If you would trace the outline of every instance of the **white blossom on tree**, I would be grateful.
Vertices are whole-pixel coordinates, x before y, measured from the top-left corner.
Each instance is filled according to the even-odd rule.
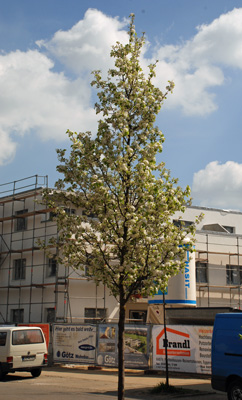
[[[56,183],[56,193],[62,191],[62,203],[71,204],[84,211],[81,215],[69,215],[60,207],[57,214],[59,233],[58,245],[61,249],[62,263],[83,269],[88,263],[89,273],[97,284],[101,282],[107,286],[112,294],[119,302],[119,400],[124,399],[124,343],[123,338],[125,315],[125,305],[133,294],[152,295],[159,289],[164,290],[167,286],[169,278],[181,271],[185,265],[185,252],[188,248],[192,250],[195,227],[191,226],[183,230],[172,223],[172,217],[176,211],[183,212],[190,200],[190,187],[183,190],[165,167],[164,163],[157,164],[156,157],[162,150],[164,139],[162,132],[154,125],[156,117],[167,94],[173,90],[174,86],[173,82],[168,82],[165,94],[151,83],[155,73],[155,64],[150,64],[147,77],[142,71],[139,60],[142,47],[145,39],[136,35],[133,15],[131,15],[127,44],[116,43],[111,50],[111,55],[115,60],[115,67],[109,71],[107,79],[103,79],[100,71],[95,71],[92,85],[97,88],[99,101],[95,106],[96,112],[100,114],[97,135],[93,138],[90,132],[84,133],[76,133],[68,131],[71,143],[71,154],[66,158],[66,150],[57,150],[60,165],[56,169],[65,176]],[[191,239],[185,248],[184,241],[188,234]]]

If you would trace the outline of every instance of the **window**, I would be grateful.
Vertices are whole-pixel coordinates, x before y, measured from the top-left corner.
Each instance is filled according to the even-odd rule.
[[[51,211],[44,217],[47,218],[43,220],[46,221],[52,221],[56,218],[57,214],[56,212],[52,211]]]
[[[74,209],[68,208],[64,208],[65,213],[68,215],[75,215],[76,214],[76,210]]]
[[[91,219],[97,219],[97,215],[96,214],[91,212],[89,213],[84,210],[82,211],[82,215],[87,217]]]
[[[226,281],[228,285],[241,285],[242,283],[242,266],[230,265],[226,265]]]
[[[105,321],[106,317],[106,309],[102,308],[85,308],[85,323],[93,323]]]
[[[7,332],[0,332],[0,346],[5,346],[6,342]]]
[[[235,233],[235,228],[231,226],[223,226],[224,230],[225,228],[227,232],[232,234]]]
[[[55,322],[55,308],[46,308],[46,322],[50,323]]]
[[[129,315],[130,323],[140,324],[144,324],[146,323],[147,315],[147,311],[139,310],[130,310]]]
[[[230,234],[235,233],[235,228],[231,226],[225,226],[221,225],[218,223],[211,223],[213,224],[209,224],[203,225],[202,230],[204,230],[214,232],[220,232],[228,234],[228,233]]]
[[[40,329],[24,329],[22,330],[17,330],[12,332],[12,343],[13,345],[32,344],[43,343],[44,341],[44,339],[42,333]]]
[[[207,263],[201,262],[197,261],[199,262],[196,262],[196,282],[199,283],[207,283],[208,281],[208,268]]]
[[[13,276],[13,280],[21,280],[25,279],[26,275],[26,259],[18,259],[14,260]]]
[[[90,271],[90,265],[92,264],[90,264],[92,257],[92,255],[91,254],[87,254],[86,263],[84,271],[85,271],[85,275],[86,277],[90,277],[91,276]]]
[[[178,227],[183,228],[183,229],[188,227],[194,224],[194,222],[193,221],[177,220],[173,220],[173,224]]]
[[[23,215],[27,213],[29,211],[26,209],[18,211],[17,211],[15,215],[16,215],[16,220],[15,229],[17,232],[22,231],[27,229],[27,218],[25,217],[21,217],[21,215]]]
[[[47,269],[47,277],[51,277],[56,276],[57,272],[57,262],[55,254],[52,258],[48,258]]]
[[[11,322],[14,323],[23,323],[24,321],[24,309],[12,309],[11,312]]]

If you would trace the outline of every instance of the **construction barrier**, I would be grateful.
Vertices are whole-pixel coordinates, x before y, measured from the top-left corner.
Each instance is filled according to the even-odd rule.
[[[211,343],[213,327],[209,326],[171,325],[166,326],[166,333],[164,325],[126,325],[124,334],[125,348],[125,367],[132,369],[142,369],[165,370],[167,356],[169,371],[190,373],[211,374]],[[53,363],[65,363],[100,366],[114,367],[118,367],[118,324],[54,324],[52,329],[53,359]]]

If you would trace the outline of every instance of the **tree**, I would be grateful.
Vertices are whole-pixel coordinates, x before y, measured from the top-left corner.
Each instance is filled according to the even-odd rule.
[[[177,211],[184,212],[190,198],[190,187],[183,190],[165,167],[164,163],[157,164],[156,156],[162,149],[164,137],[160,130],[154,126],[156,117],[167,94],[173,90],[174,84],[169,81],[165,93],[153,85],[152,80],[155,76],[155,64],[150,64],[147,78],[143,73],[140,64],[140,56],[145,39],[136,35],[133,14],[131,16],[128,34],[129,40],[125,45],[117,42],[110,52],[115,61],[115,67],[109,70],[107,79],[102,79],[101,71],[95,71],[92,85],[97,88],[99,101],[95,106],[96,112],[101,114],[96,137],[92,138],[91,133],[75,133],[68,131],[71,143],[70,155],[66,158],[66,150],[57,150],[60,165],[56,169],[65,176],[56,183],[56,194],[64,189],[62,202],[73,205],[85,211],[82,215],[69,215],[60,207],[57,216],[59,232],[58,246],[61,248],[62,262],[80,269],[88,263],[90,273],[96,282],[105,284],[119,302],[119,369],[118,400],[124,400],[124,339],[125,305],[133,294],[152,295],[159,289],[164,290],[170,277],[182,270],[185,265],[185,252],[188,248],[192,251],[194,226],[182,230],[172,223],[172,215]],[[184,249],[184,241],[189,233],[192,238]],[[97,218],[88,218],[92,215]]]

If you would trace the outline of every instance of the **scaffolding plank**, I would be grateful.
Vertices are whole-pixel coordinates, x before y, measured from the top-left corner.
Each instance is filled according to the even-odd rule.
[[[45,209],[35,210],[31,212],[27,212],[22,214],[9,216],[3,217],[0,218],[0,222],[3,222],[16,219],[26,218],[26,217],[38,215],[47,213],[56,210],[53,208],[47,208]]]
[[[5,197],[1,199],[0,200],[0,204],[3,204],[8,203],[14,201],[19,201],[23,200],[27,198],[35,197],[41,194],[40,190],[39,192],[33,191],[33,193],[19,196],[18,195],[14,195],[10,194],[10,195]]]
[[[210,254],[221,255],[236,256],[242,256],[242,254],[238,253],[222,252],[209,251],[203,250],[205,251],[201,250],[196,250],[197,253],[202,254]]]
[[[21,254],[25,252],[30,252],[40,250],[42,249],[39,247],[30,247],[32,248],[17,249],[13,249],[6,251],[0,251],[0,255],[6,255],[10,253],[13,254],[18,253],[16,254]]]

